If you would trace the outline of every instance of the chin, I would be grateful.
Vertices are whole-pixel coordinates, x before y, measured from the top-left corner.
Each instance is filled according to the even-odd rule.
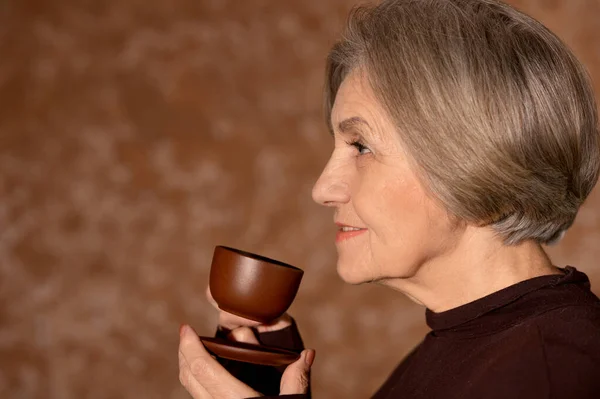
[[[344,264],[338,261],[337,268],[337,272],[340,278],[346,283],[354,285],[358,285],[372,281],[372,276],[365,276],[362,268],[358,265],[352,265]]]

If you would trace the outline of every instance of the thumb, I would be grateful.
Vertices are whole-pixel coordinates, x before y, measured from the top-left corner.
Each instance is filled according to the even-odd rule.
[[[280,395],[302,394],[307,393],[310,380],[310,369],[314,361],[315,355],[315,351],[311,349],[307,349],[302,352],[300,358],[295,362],[289,365],[285,370],[282,376],[280,388]]]
[[[244,342],[246,343],[258,345],[259,342],[254,333],[252,329],[248,327],[238,327],[230,332],[228,336],[231,340],[239,342]]]

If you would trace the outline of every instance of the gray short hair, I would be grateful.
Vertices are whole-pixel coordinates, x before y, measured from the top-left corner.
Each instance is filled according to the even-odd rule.
[[[325,106],[328,123],[339,86],[347,74],[355,68],[364,69],[376,96],[395,122],[399,136],[426,188],[455,216],[470,223],[491,226],[509,245],[532,239],[540,243],[550,243],[571,226],[579,208],[594,187],[600,171],[600,138],[597,109],[590,80],[583,66],[560,40],[539,22],[507,5],[495,0],[389,0],[375,6],[355,8],[351,13],[344,36],[332,49],[327,60],[325,96]]]

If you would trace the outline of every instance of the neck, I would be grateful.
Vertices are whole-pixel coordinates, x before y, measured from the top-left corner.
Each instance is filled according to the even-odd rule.
[[[435,312],[442,312],[468,303],[525,280],[540,276],[560,273],[559,269],[553,266],[549,258],[539,244],[529,241],[513,246],[507,246],[487,228],[467,227],[458,242],[449,250],[424,262],[412,276],[388,280],[385,284],[402,292],[415,301]]]

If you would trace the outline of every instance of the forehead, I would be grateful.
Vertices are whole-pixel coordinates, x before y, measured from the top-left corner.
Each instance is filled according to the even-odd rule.
[[[365,106],[368,106],[372,99],[372,94],[365,75],[359,70],[353,70],[344,78],[337,92],[332,111],[332,122],[338,122],[346,117],[352,116],[351,113],[360,112]]]
[[[373,128],[380,131],[386,131],[392,124],[385,111],[376,98],[370,85],[365,73],[360,70],[353,70],[344,79],[337,92],[331,115],[331,123],[334,130],[338,130],[339,124],[345,121],[359,118],[364,120]]]

